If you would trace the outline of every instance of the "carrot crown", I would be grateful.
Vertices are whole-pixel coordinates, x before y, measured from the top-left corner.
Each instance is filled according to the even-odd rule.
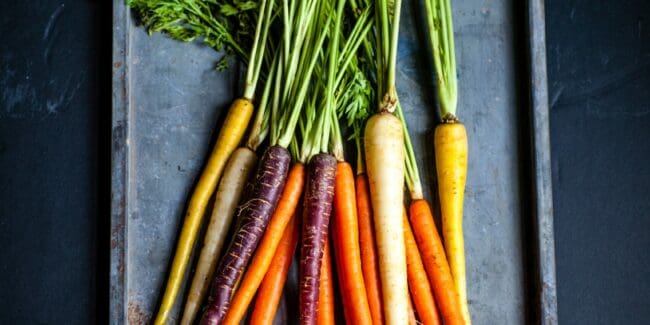
[[[378,37],[376,38],[377,44],[377,58],[378,62],[377,67],[378,91],[379,99],[379,107],[380,111],[394,112],[397,101],[397,95],[395,78],[396,72],[396,63],[400,16],[401,12],[401,0],[377,0]]]

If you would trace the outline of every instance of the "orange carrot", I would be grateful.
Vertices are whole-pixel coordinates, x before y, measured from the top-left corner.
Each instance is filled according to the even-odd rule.
[[[354,177],[351,166],[347,162],[341,161],[337,164],[335,184],[334,209],[335,211],[332,232],[336,234],[334,242],[334,248],[337,252],[337,258],[336,262],[340,269],[339,278],[345,278],[343,291],[347,293],[343,297],[343,306],[348,312],[350,324],[373,324],[368,303],[362,270],[359,243],[359,231],[354,184]]]
[[[334,292],[333,274],[329,238],[326,242],[321,267],[319,296],[317,325],[335,325]]]
[[[458,294],[455,290],[454,282],[440,237],[436,228],[430,208],[427,202],[422,199],[411,201],[410,210],[410,219],[425,268],[434,292],[435,300],[438,305],[439,310],[445,325],[458,324],[464,324],[464,320]]]
[[[422,324],[427,325],[431,324],[436,325],[441,324],[433,296],[430,284],[412,231],[405,210],[404,213],[404,234],[406,250],[407,264],[407,275],[412,299],[420,320]]]
[[[295,213],[285,230],[280,243],[276,251],[270,266],[262,282],[258,292],[258,296],[251,317],[250,325],[271,325],[275,316],[276,311],[281,298],[287,276],[294,254],[297,245],[299,234],[299,217]]]
[[[361,247],[361,255],[363,275],[369,307],[373,324],[384,324],[384,320],[382,306],[382,298],[377,251],[375,239],[374,226],[372,218],[372,208],[370,200],[367,175],[364,173],[356,176],[356,195],[359,229],[359,243]]]
[[[266,274],[272,261],[286,228],[294,214],[302,193],[304,182],[304,166],[300,162],[293,165],[290,171],[282,193],[275,210],[265,231],[262,239],[249,267],[245,274],[237,291],[232,301],[222,324],[227,325],[234,325],[239,324],[255,294]]]
[[[346,289],[348,286],[345,277],[339,277],[338,280],[340,290],[339,291],[341,296],[341,300],[344,301],[348,298],[344,297],[349,293]],[[343,313],[345,324],[351,324],[350,320],[349,309],[343,308]],[[335,261],[341,260],[340,251],[335,249],[334,249],[332,253]],[[334,263],[336,268],[336,274],[341,274],[342,272],[340,263]],[[337,234],[336,232],[330,232],[332,237],[332,241],[334,242],[338,241]]]

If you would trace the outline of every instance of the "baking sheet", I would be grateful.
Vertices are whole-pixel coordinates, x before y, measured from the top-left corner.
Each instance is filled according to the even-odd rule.
[[[468,128],[469,158],[464,221],[469,305],[474,324],[557,324],[548,122],[543,1],[487,0],[453,1],[460,98],[457,112]],[[158,34],[149,37],[135,22],[121,0],[114,2],[111,253],[110,324],[142,324],[151,322],[161,298],[187,201],[230,101],[239,96],[237,68],[222,73],[213,69],[219,54],[202,45],[178,43]],[[397,85],[413,141],[427,198],[438,208],[433,153],[433,129],[436,123],[434,72],[429,51],[422,2],[404,0],[399,45]],[[279,309],[277,323],[296,322],[286,315],[295,315],[297,299],[290,294]],[[179,299],[171,319],[177,321],[183,298]],[[288,292],[294,292],[295,283],[288,283]]]

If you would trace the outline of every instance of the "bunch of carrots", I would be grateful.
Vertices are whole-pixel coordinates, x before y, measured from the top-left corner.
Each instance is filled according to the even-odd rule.
[[[442,123],[436,127],[434,145],[443,234],[440,238],[429,204],[424,198],[416,160],[399,100],[395,81],[401,0],[262,0],[255,2],[216,0],[131,0],[127,1],[150,31],[162,31],[183,42],[201,38],[214,48],[238,55],[248,65],[242,97],[233,102],[191,197],[155,324],[167,324],[175,304],[194,249],[200,249],[183,309],[180,324],[238,324],[245,319],[252,324],[273,324],[294,255],[299,252],[298,307],[295,313],[301,324],[336,324],[339,316],[348,324],[471,324],[466,294],[462,222],[463,197],[467,170],[467,135],[456,115],[457,85],[450,0],[425,0],[431,45],[435,64]],[[356,173],[345,159],[344,136],[356,145]],[[249,41],[239,42],[238,25],[254,23],[255,29]],[[202,242],[197,237],[201,223],[208,225]],[[340,299],[344,312],[336,313],[335,299]],[[410,195],[408,208],[404,204],[405,188]],[[211,211],[206,211],[211,198],[215,198]]]

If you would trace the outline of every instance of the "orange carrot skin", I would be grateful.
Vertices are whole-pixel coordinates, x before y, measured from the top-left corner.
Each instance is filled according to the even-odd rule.
[[[422,324],[427,325],[441,325],[440,318],[437,310],[429,281],[412,231],[405,210],[404,213],[404,230],[407,259],[407,275],[409,284],[409,288],[415,308]]]
[[[382,296],[379,272],[377,249],[376,245],[372,215],[372,208],[369,193],[368,176],[364,173],[356,176],[356,198],[358,215],[359,231],[359,243],[361,247],[361,252],[362,268],[368,303],[373,324],[384,324],[384,317],[382,307]]]
[[[412,201],[409,209],[411,222],[417,244],[420,250],[421,256],[430,282],[433,289],[436,302],[445,325],[458,324],[464,324],[464,319],[462,313],[458,294],[455,290],[454,282],[440,237],[436,228],[430,208],[428,204],[425,200],[420,199]]]
[[[338,280],[339,286],[339,290],[341,297],[342,301],[348,299],[344,297],[350,293],[346,289],[348,286],[345,277],[339,277]],[[349,309],[343,308],[343,313],[345,324],[351,324],[349,312]],[[333,254],[335,261],[341,260],[340,254],[339,250],[334,249],[332,254]],[[340,263],[335,263],[336,271],[337,276],[342,273]],[[331,232],[332,241],[334,242],[338,241],[336,232]]]
[[[247,309],[269,268],[286,228],[295,212],[302,193],[304,182],[304,165],[300,163],[295,163],[290,171],[283,192],[250,265],[244,276],[227,312],[222,325],[238,325],[245,314]]]
[[[321,268],[318,313],[317,325],[335,325],[334,293],[333,273],[329,240],[326,241]]]
[[[337,167],[335,184],[334,207],[335,212],[332,231],[336,233],[336,239],[334,243],[334,248],[337,252],[337,263],[340,267],[339,278],[346,278],[344,291],[348,293],[343,296],[343,304],[349,315],[351,324],[372,325],[372,320],[368,303],[362,270],[359,243],[359,231],[355,193],[354,177],[351,166],[346,162],[338,162]]]
[[[257,299],[251,317],[250,325],[272,325],[282,294],[288,273],[296,248],[299,235],[299,219],[298,215],[294,215],[285,230],[280,243],[276,251],[270,266],[259,289]]]
[[[409,316],[408,320],[408,324],[411,325],[418,325],[418,321],[416,317],[414,308],[413,307],[413,300],[411,296],[409,294],[408,305],[408,316]]]

